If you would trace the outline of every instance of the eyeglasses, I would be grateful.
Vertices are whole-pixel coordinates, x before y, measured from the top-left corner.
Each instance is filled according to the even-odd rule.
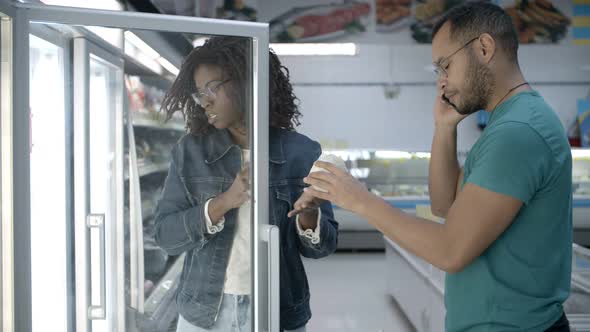
[[[197,105],[203,107],[203,102],[205,97],[207,98],[214,99],[217,97],[216,93],[222,85],[232,80],[230,79],[220,81],[211,81],[206,84],[203,91],[198,91],[191,94],[191,96]]]
[[[448,66],[448,62],[452,56],[453,56],[463,49],[471,43],[476,40],[480,38],[479,37],[475,37],[466,43],[461,47],[452,53],[448,56],[442,59],[437,63],[433,64],[434,66],[434,72],[439,78],[444,75],[444,76],[448,76],[448,71],[447,73]]]

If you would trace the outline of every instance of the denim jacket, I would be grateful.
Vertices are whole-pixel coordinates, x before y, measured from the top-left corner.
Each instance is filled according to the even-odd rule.
[[[241,167],[241,149],[233,143],[227,130],[211,129],[205,136],[184,135],[174,147],[169,170],[161,197],[157,204],[155,220],[157,244],[171,255],[186,254],[176,298],[178,309],[183,318],[195,325],[204,328],[211,327],[215,323],[223,295],[225,276],[237,218],[237,209],[229,210],[225,216],[225,228],[220,232],[212,235],[207,232],[204,205],[207,200],[229,189]],[[295,329],[306,324],[311,317],[309,287],[301,257],[316,258],[324,257],[334,252],[337,246],[338,223],[334,220],[331,204],[325,201],[321,206],[320,241],[317,245],[298,233],[294,217],[288,219],[287,214],[302,193],[305,186],[302,179],[306,176],[321,153],[319,144],[296,132],[272,128],[269,134],[269,223],[278,226],[280,230],[280,299],[281,329]]]

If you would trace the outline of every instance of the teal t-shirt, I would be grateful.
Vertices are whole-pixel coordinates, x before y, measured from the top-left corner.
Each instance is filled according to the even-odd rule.
[[[487,127],[468,155],[464,168],[464,184],[470,183],[494,192],[513,197],[523,202],[521,209],[509,227],[477,258],[461,272],[447,275],[445,285],[446,331],[543,331],[557,321],[563,313],[562,303],[568,298],[570,287],[572,245],[572,167],[571,152],[563,126],[552,109],[536,91],[525,91],[515,95],[501,104],[492,113]]]

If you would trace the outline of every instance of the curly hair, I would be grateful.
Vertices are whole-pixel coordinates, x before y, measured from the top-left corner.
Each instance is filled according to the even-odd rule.
[[[236,37],[215,36],[208,39],[204,45],[194,48],[184,61],[178,76],[165,96],[160,110],[166,111],[168,121],[176,111],[182,111],[188,132],[197,136],[206,134],[208,130],[213,127],[209,124],[203,108],[195,103],[191,96],[196,90],[193,75],[199,65],[211,65],[221,68],[223,80],[231,80],[226,86],[227,93],[234,105],[238,106],[243,112],[246,108],[246,93],[249,89],[250,84],[247,69],[250,68],[248,61],[248,56],[251,52],[249,39]],[[277,55],[271,50],[269,54],[269,96],[270,126],[293,131],[300,123],[299,118],[302,116],[298,108],[298,100],[294,94],[289,78],[289,70],[281,64]]]

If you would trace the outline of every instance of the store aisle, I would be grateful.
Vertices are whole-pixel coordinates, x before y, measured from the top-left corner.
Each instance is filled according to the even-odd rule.
[[[415,331],[391,296],[386,294],[385,263],[385,253],[337,253],[329,257],[320,260],[304,259],[304,263],[310,283],[311,291],[311,304],[313,316],[308,325],[307,332],[411,332]]]

